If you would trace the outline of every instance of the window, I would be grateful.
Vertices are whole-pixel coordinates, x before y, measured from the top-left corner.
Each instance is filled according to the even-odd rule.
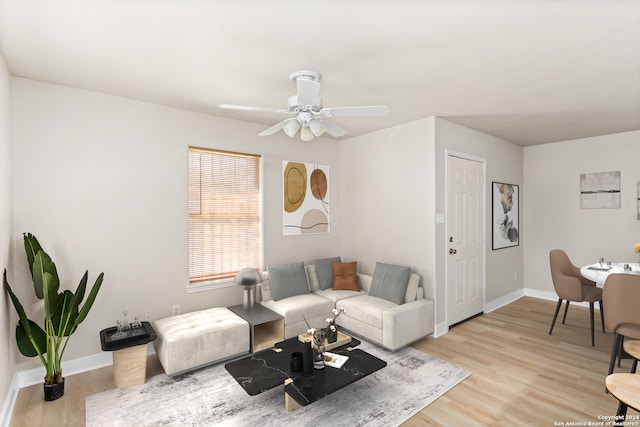
[[[190,283],[207,282],[231,278],[242,268],[251,267],[259,268],[261,264],[261,211],[260,156],[189,147],[189,269]]]

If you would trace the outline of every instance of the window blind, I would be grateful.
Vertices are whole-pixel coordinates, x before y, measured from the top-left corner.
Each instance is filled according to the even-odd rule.
[[[216,280],[234,277],[238,270],[248,267],[260,268],[261,255],[260,180],[260,156],[190,147],[189,152],[189,274],[191,283]]]

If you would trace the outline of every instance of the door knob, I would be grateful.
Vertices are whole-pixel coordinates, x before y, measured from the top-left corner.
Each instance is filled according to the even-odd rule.
[[[456,254],[457,252],[457,250],[452,248],[449,250],[450,255],[451,254]]]

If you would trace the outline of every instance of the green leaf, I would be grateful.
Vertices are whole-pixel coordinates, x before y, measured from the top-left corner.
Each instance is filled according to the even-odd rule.
[[[57,302],[52,318],[52,323],[57,336],[70,336],[72,332],[72,327],[78,315],[78,311],[77,307],[73,307],[74,294],[68,289],[61,294],[58,295]]]
[[[43,250],[41,246],[35,236],[30,233],[24,233],[23,238],[29,266],[33,278],[33,263],[36,255],[39,251]],[[39,296],[40,300],[43,296]]]
[[[49,291],[57,293],[59,286],[59,280],[55,264],[46,252],[41,250],[35,255],[32,273],[33,277],[35,292],[38,298],[41,299],[44,297],[44,286],[45,274],[49,274]]]
[[[23,324],[27,334],[30,334],[29,325],[28,319],[25,311],[22,305],[8,283],[7,278],[7,272],[5,268],[3,275],[3,283],[5,288],[9,294],[13,304],[19,317],[19,321]]]
[[[72,302],[72,308],[76,308],[76,312],[83,299],[86,291],[86,287],[88,279],[88,271],[85,272],[79,284]]]
[[[104,273],[100,273],[93,286],[87,298],[87,300],[83,306],[76,320],[75,325],[79,325],[87,316],[94,302],[100,288],[102,284],[104,276]]]
[[[45,310],[45,316],[46,320],[51,320],[55,313],[56,307],[58,303],[58,285],[52,276],[48,272],[44,272],[43,275],[44,306]],[[39,252],[37,257],[44,252]]]
[[[41,327],[31,320],[27,320],[26,323],[19,322],[16,328],[16,338],[17,346],[21,354],[27,357],[33,357],[47,353],[46,352],[46,341],[47,339],[45,331]],[[27,327],[30,331],[29,335],[26,331],[24,325],[28,325]],[[34,346],[29,336],[30,335],[37,347]]]

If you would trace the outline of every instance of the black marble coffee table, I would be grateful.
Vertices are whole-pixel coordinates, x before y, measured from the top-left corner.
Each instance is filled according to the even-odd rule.
[[[306,406],[386,366],[386,362],[360,349],[353,349],[361,342],[353,338],[351,343],[331,350],[331,352],[348,356],[349,360],[339,369],[333,368],[328,366],[320,370],[314,369],[311,375],[306,376],[301,372],[291,372],[290,367],[291,354],[298,351],[303,352],[303,345],[296,336],[276,344],[274,347],[225,364],[227,370],[249,395],[253,396],[278,386],[285,384],[286,407],[288,411],[300,406]]]

